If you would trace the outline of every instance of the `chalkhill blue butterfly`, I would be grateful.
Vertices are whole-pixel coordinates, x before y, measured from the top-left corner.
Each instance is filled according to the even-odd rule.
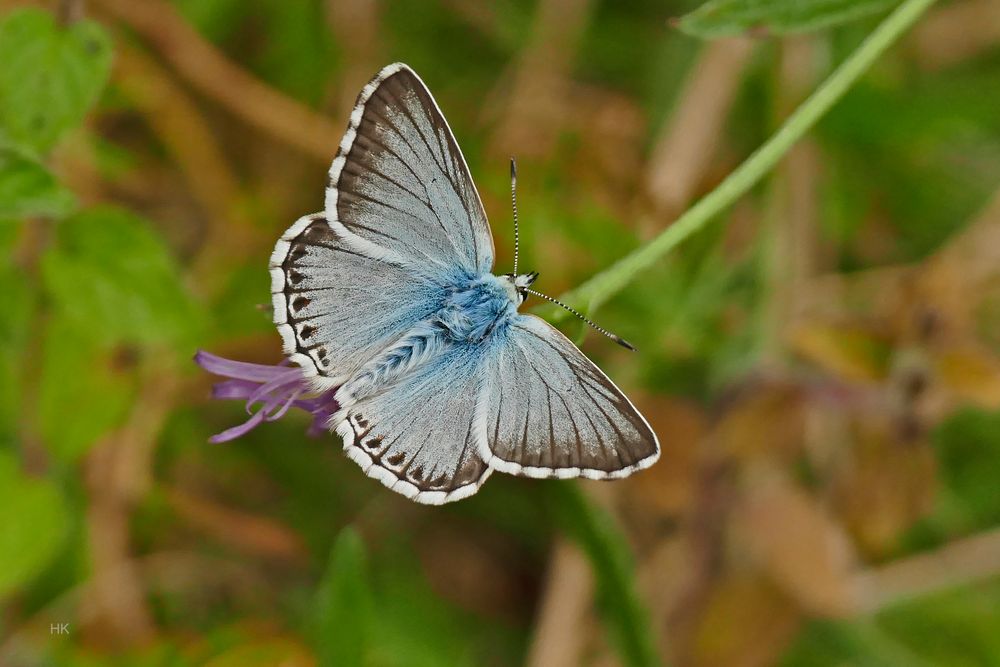
[[[421,503],[438,504],[473,495],[494,470],[527,477],[615,479],[652,465],[659,457],[659,444],[647,421],[604,373],[556,329],[538,317],[517,310],[529,294],[547,298],[530,289],[538,273],[517,274],[516,251],[513,274],[493,275],[494,245],[485,212],[463,156],[446,121],[427,87],[408,66],[398,63],[386,67],[361,91],[330,171],[324,211],[300,218],[279,238],[270,261],[274,317],[287,357],[301,368],[317,393],[332,392],[337,408],[326,424],[341,436],[348,456],[389,488]]]

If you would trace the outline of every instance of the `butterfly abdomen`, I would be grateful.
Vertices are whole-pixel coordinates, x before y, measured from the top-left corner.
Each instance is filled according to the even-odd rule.
[[[376,357],[368,362],[350,379],[344,385],[344,390],[356,399],[375,394],[384,388],[391,385],[395,380],[411,371],[438,354],[445,341],[440,330],[426,321],[416,326]]]

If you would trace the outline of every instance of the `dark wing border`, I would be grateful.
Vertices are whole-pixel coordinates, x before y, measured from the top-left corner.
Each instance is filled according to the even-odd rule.
[[[325,213],[316,213],[301,217],[285,231],[276,244],[270,259],[269,270],[271,279],[272,319],[282,340],[284,353],[289,360],[299,365],[305,376],[327,389],[339,386],[340,382],[323,376],[315,360],[301,349],[293,328],[289,322],[288,301],[286,293],[285,264],[293,243],[311,224],[325,219]]]
[[[463,499],[474,495],[495,470],[483,461],[483,469],[479,477],[473,482],[462,485],[448,491],[432,490],[421,488],[388,467],[382,458],[367,451],[359,443],[349,419],[350,407],[340,409],[331,419],[331,423],[336,424],[335,430],[342,439],[345,454],[353,461],[358,464],[366,475],[377,480],[390,490],[418,503],[428,505],[440,505]]]

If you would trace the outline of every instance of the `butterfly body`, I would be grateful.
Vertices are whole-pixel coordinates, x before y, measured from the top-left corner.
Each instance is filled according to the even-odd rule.
[[[517,296],[509,282],[491,274],[483,274],[466,285],[455,287],[447,296],[444,307],[434,316],[434,322],[443,329],[448,340],[455,344],[467,343],[478,344],[486,342],[489,336],[494,335],[498,328],[504,329],[517,312]]]
[[[537,273],[493,275],[494,248],[486,216],[459,147],[428,89],[408,67],[398,63],[385,68],[362,90],[330,172],[325,211],[299,219],[280,238],[271,257],[272,295],[277,326],[287,354],[322,392],[332,390],[339,407],[328,425],[343,438],[345,451],[365,472],[393,490],[422,503],[439,504],[472,495],[494,470],[532,477],[619,478],[651,465],[659,457],[659,445],[649,425],[620,390],[561,333],[535,316],[518,312]]]

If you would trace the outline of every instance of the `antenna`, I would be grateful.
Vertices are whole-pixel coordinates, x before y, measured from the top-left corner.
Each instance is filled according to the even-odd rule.
[[[571,307],[554,298],[524,287],[524,291],[562,307],[588,324],[593,328],[623,347],[632,351],[636,351],[636,348],[624,339],[598,325]]]
[[[514,233],[514,251],[513,272],[514,276],[517,276],[519,242],[518,221],[516,194],[516,185],[517,175],[515,159],[512,157],[510,161],[511,187],[511,197],[513,213]]]

